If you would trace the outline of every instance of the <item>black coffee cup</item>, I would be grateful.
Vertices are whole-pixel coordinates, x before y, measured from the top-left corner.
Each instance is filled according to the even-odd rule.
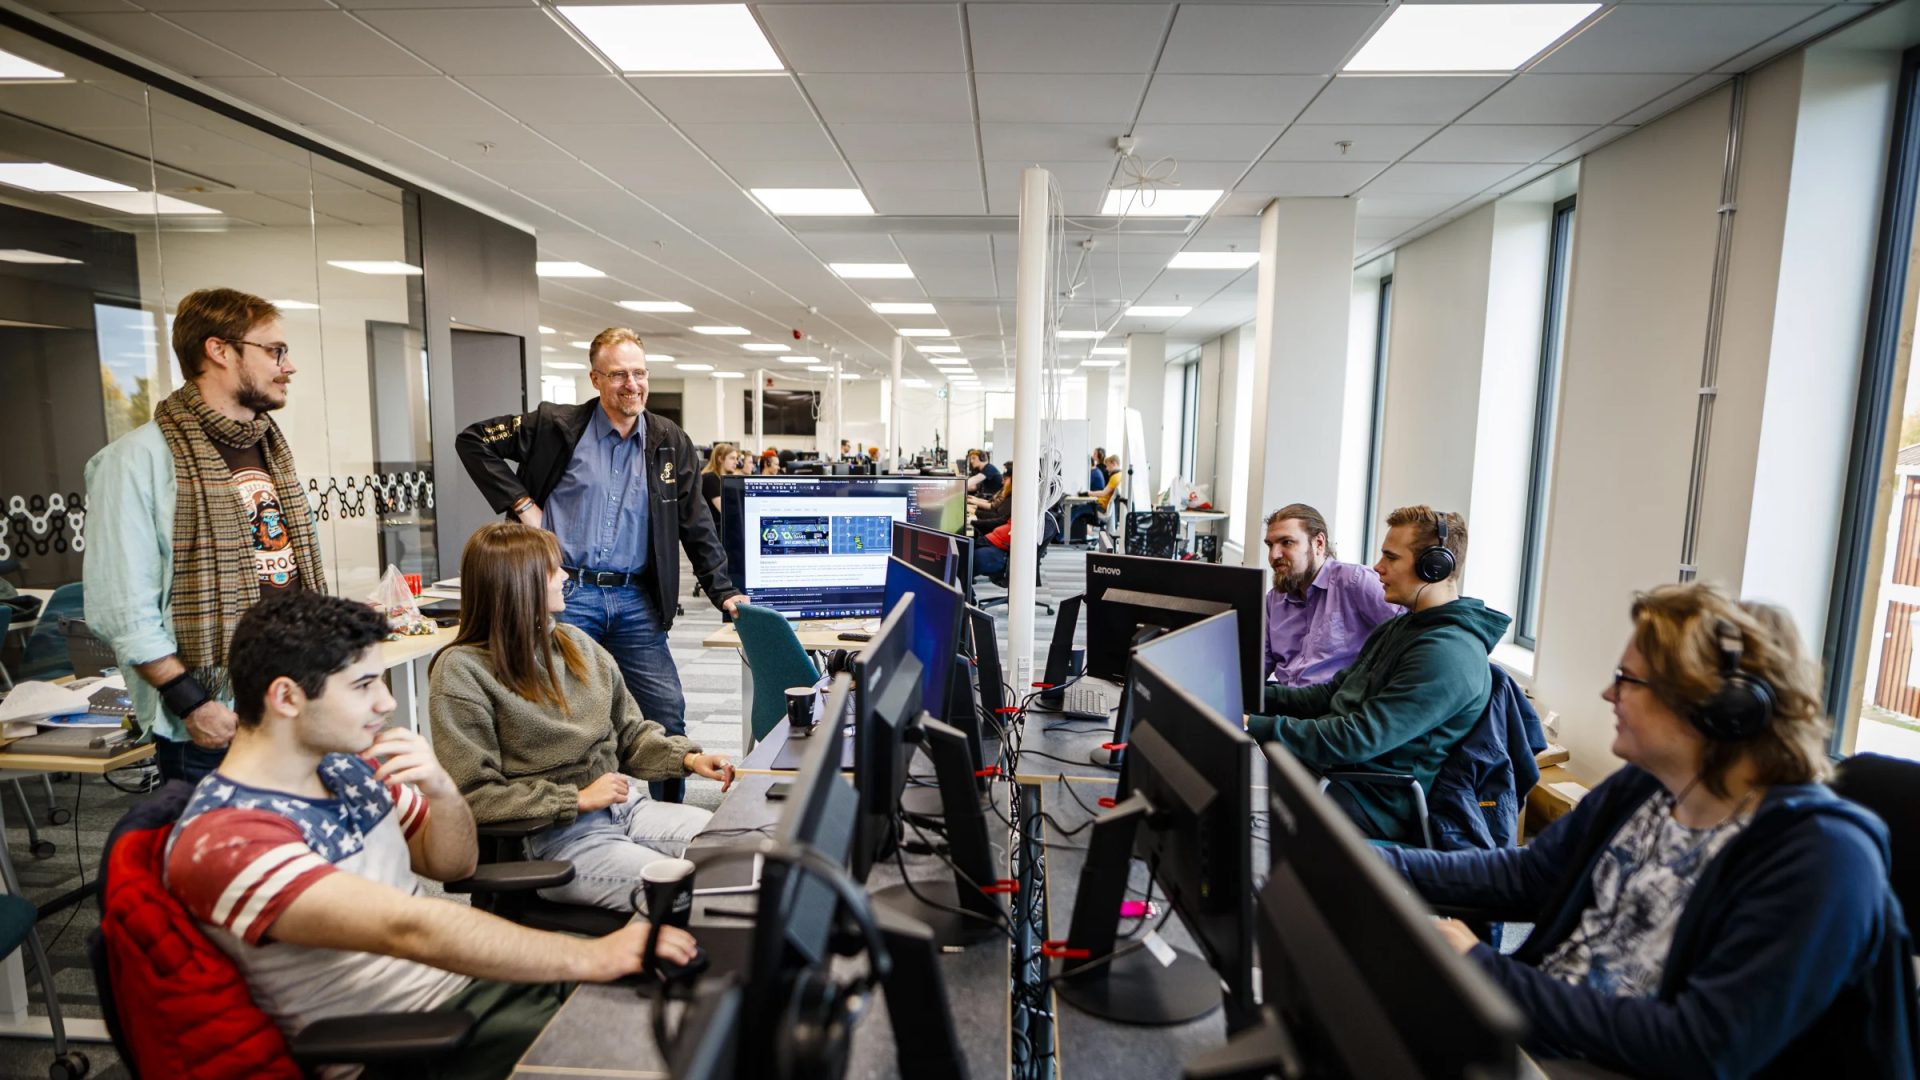
[[[805,737],[811,734],[814,723],[814,708],[817,692],[813,686],[789,688],[785,691],[790,734],[796,737]]]
[[[633,890],[631,898],[640,914],[647,919],[652,928],[643,956],[643,970],[650,972],[656,971],[660,927],[671,925],[685,930],[690,924],[694,892],[695,864],[688,859],[658,859],[642,867],[640,884]]]

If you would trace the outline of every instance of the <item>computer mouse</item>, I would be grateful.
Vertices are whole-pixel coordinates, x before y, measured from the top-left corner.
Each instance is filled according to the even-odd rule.
[[[710,964],[707,952],[704,948],[696,945],[693,957],[684,964],[677,964],[663,956],[656,956],[655,965],[658,975],[666,981],[673,982],[694,977],[706,971]]]

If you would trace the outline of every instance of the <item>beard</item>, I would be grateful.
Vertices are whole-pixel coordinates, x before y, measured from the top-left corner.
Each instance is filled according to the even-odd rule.
[[[1317,576],[1322,564],[1314,562],[1301,572],[1292,574],[1284,573],[1275,567],[1276,588],[1283,592],[1299,597],[1303,596],[1307,588]]]
[[[277,410],[285,405],[284,390],[277,399],[272,394],[270,388],[275,385],[270,383],[264,385],[250,375],[243,372],[235,392],[235,399],[238,404],[258,415]]]

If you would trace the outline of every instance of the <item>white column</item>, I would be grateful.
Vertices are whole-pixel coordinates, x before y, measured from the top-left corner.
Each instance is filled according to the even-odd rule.
[[[887,438],[882,447],[881,459],[888,463],[888,468],[897,470],[900,466],[900,453],[905,435],[901,425],[901,411],[902,367],[904,340],[897,335],[893,340],[891,357],[890,392],[886,430]]]
[[[1242,537],[1247,565],[1264,566],[1264,515],[1288,503],[1305,501],[1331,521],[1339,517],[1339,483],[1355,231],[1355,202],[1343,198],[1274,199],[1262,213],[1254,362],[1247,505]]]
[[[752,392],[753,414],[754,451],[756,458],[765,448],[766,441],[765,434],[764,390],[766,379],[765,369],[756,369],[754,373],[754,387]]]
[[[1042,168],[1029,167],[1022,170],[1018,241],[1015,375],[1014,464],[1009,569],[1009,646],[1014,686],[1025,688],[1033,679],[1034,592],[1037,579],[1037,545],[1040,538],[1039,469],[1041,394],[1041,367],[1047,329],[1045,319],[1048,290],[1048,172]]]
[[[726,404],[728,397],[722,381],[708,380],[713,383],[712,392],[714,425],[712,442],[727,441],[724,433],[727,429],[726,421],[727,413]],[[692,379],[683,379],[683,385],[691,387]]]
[[[843,404],[845,393],[845,383],[843,379],[844,362],[836,356],[833,363],[832,380],[832,426],[826,446],[821,449],[821,460],[830,461],[837,457],[842,436],[844,420]]]
[[[1103,447],[1110,453],[1119,452],[1109,428],[1111,368],[1084,368],[1087,388],[1087,415],[1090,447]]]
[[[1177,464],[1154,460],[1161,451],[1164,410],[1166,354],[1164,334],[1133,334],[1127,340],[1126,375],[1127,379],[1125,408],[1140,412],[1145,442],[1143,447],[1128,446],[1124,419],[1116,437],[1121,444],[1122,469],[1131,472],[1130,498],[1137,500],[1128,511],[1146,510]]]

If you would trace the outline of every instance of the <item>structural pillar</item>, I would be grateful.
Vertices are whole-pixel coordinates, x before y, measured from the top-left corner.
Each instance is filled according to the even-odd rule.
[[[886,439],[882,446],[882,458],[887,464],[888,470],[899,470],[903,433],[900,416],[901,410],[902,368],[904,339],[896,335],[892,344],[886,431]]]
[[[1086,374],[1087,414],[1090,450],[1095,447],[1105,448],[1109,454],[1118,452],[1118,445],[1109,430],[1111,406],[1111,368],[1086,368],[1082,365]]]
[[[1347,198],[1274,199],[1261,214],[1251,425],[1247,437],[1251,448],[1243,542],[1246,565],[1265,567],[1264,518],[1268,512],[1295,501],[1315,506],[1329,522],[1339,518],[1339,484],[1352,285],[1356,202]]]
[[[766,380],[766,373],[764,369],[756,369],[754,373],[754,387],[752,392],[754,451],[756,458],[765,450],[765,432],[764,391]]]
[[[1125,486],[1130,512],[1150,509],[1160,486],[1165,484],[1177,464],[1155,460],[1162,452],[1162,432],[1165,421],[1164,396],[1166,346],[1164,334],[1133,334],[1127,339],[1126,385],[1126,409],[1139,412],[1142,438],[1136,444],[1129,419],[1123,411],[1122,429],[1117,438],[1124,448],[1120,452],[1122,467],[1130,476],[1130,483]]]
[[[1033,680],[1034,593],[1037,581],[1037,546],[1040,541],[1039,473],[1042,363],[1047,332],[1049,192],[1050,174],[1040,167],[1026,167],[1021,175],[1016,291],[1014,432],[1010,546],[1009,559],[1009,652],[1015,687],[1026,688]]]

